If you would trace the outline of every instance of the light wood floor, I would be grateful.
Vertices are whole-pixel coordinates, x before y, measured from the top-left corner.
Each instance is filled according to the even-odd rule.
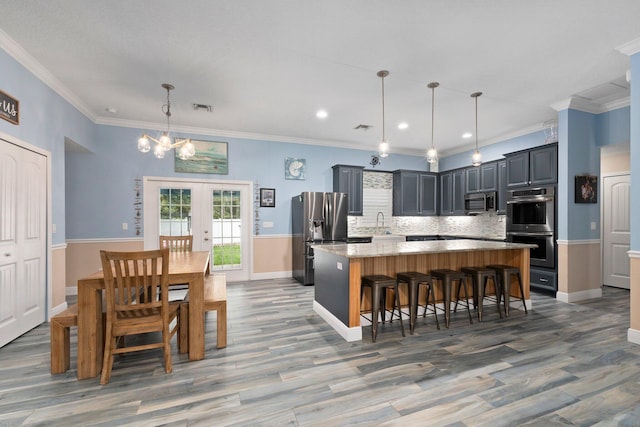
[[[380,327],[377,343],[371,343],[369,326],[363,329],[363,342],[347,343],[312,311],[313,287],[305,287],[286,279],[228,284],[229,346],[219,351],[215,347],[215,313],[207,315],[206,360],[191,363],[174,349],[174,373],[164,374],[159,350],[117,357],[110,384],[101,387],[98,378],[77,382],[75,368],[75,329],[72,333],[72,367],[67,373],[53,376],[49,373],[49,324],[40,326],[0,350],[0,426],[114,426],[127,425],[156,426],[298,425],[307,426],[362,425],[543,426],[640,425],[640,346],[626,342],[629,323],[629,291],[605,288],[603,298],[576,304],[566,304],[536,293],[529,315],[514,309],[508,319],[499,319],[494,305],[486,301],[484,322],[470,325],[463,311],[454,315],[450,329],[435,330],[433,318],[419,319],[415,335],[401,338],[398,322]]]

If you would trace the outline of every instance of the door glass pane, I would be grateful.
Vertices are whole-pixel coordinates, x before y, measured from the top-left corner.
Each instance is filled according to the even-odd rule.
[[[192,235],[191,220],[191,189],[169,188],[160,188],[160,201],[159,206],[160,208],[159,235]]]
[[[241,250],[241,223],[240,208],[241,192],[237,190],[213,190],[212,195],[213,204],[212,209],[212,251],[213,269],[218,270],[237,269],[242,267]]]

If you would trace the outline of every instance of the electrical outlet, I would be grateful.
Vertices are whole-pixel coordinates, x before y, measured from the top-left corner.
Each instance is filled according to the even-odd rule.
[[[263,228],[273,228],[274,224],[273,222],[269,221],[264,221],[263,224]]]
[[[337,262],[337,268],[338,270],[342,270],[343,268],[343,266],[341,262]]]
[[[596,230],[596,222],[591,222],[590,227],[591,230]]]
[[[128,223],[124,222],[122,224],[122,230],[128,230]]]

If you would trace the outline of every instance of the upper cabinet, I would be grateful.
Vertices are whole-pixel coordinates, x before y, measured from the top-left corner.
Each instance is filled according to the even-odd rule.
[[[497,162],[497,173],[498,177],[497,192],[497,214],[506,214],[507,207],[506,196],[506,180],[507,176],[506,167],[506,160],[501,160]]]
[[[516,187],[534,185],[554,184],[557,183],[557,144],[550,144],[541,147],[509,154],[505,155],[506,163],[507,187]]]
[[[463,169],[444,172],[439,175],[440,181],[440,215],[465,215],[464,206],[465,182],[465,170]]]
[[[405,170],[398,170],[393,172],[393,216],[432,216],[437,214],[437,198],[438,174],[428,172]]]
[[[465,169],[466,192],[468,193],[492,191],[497,191],[497,162],[489,162],[476,167],[472,167]]]
[[[347,193],[348,195],[348,215],[359,216],[363,216],[363,172],[364,168],[359,166],[341,165],[333,165],[333,191]]]

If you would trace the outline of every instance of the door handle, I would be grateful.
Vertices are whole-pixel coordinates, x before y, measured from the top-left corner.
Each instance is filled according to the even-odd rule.
[[[5,258],[6,257],[10,257],[11,255],[11,253],[4,253]]]
[[[208,241],[209,239],[208,238],[204,238],[204,241]]]

